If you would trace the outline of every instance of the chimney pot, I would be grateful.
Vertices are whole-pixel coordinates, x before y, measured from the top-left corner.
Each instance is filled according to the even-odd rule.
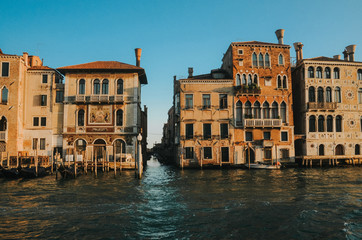
[[[293,44],[296,52],[296,56],[297,62],[301,61],[303,58],[303,49],[302,49],[304,45],[300,42],[296,42],[294,43]]]
[[[336,59],[340,60],[341,59],[341,55],[334,55],[333,58]]]
[[[278,43],[281,44],[285,44],[283,43],[284,33],[284,29],[279,29],[275,31],[276,37],[277,35]]]
[[[137,48],[135,49],[136,61],[136,66],[139,67],[140,67],[140,63],[142,50],[141,48]]]
[[[194,68],[190,67],[188,69],[188,74],[189,74],[188,78],[192,78],[193,76],[193,69]]]
[[[350,45],[346,47],[346,49],[348,56],[349,61],[354,61],[354,54],[356,49],[356,45]]]

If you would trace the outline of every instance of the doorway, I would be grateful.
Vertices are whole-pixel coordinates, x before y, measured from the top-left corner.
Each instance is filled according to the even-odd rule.
[[[229,147],[221,147],[221,158],[222,162],[229,162]]]
[[[245,163],[249,163],[249,159],[250,159],[250,163],[255,163],[255,153],[253,149],[251,148],[247,148],[245,152],[245,157],[244,155],[245,159],[244,157],[245,161]]]

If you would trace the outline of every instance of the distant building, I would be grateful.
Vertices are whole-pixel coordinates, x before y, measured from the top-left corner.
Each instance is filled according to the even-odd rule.
[[[345,58],[342,60],[338,54],[332,58],[326,57],[320,57],[303,59],[303,43],[294,43],[297,57],[297,63],[293,73],[294,104],[295,124],[296,126],[295,133],[301,137],[296,141],[297,150],[296,155],[312,156],[355,155],[361,155],[362,131],[362,62],[358,62],[354,60],[355,45],[348,46],[343,53]]]

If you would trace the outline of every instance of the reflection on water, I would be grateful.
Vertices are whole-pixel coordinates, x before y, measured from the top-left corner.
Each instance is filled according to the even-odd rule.
[[[84,175],[74,180],[56,181],[54,176],[39,179],[11,181],[0,179],[0,239],[103,239],[107,238],[120,239],[173,239],[177,238],[188,239],[362,239],[362,175],[361,168],[301,169],[288,169],[280,171],[252,171],[238,169],[218,170],[182,170],[169,166],[162,166],[153,158],[148,164],[142,180],[134,179],[134,171],[124,171],[114,179],[113,173],[100,174],[97,178],[91,175]]]

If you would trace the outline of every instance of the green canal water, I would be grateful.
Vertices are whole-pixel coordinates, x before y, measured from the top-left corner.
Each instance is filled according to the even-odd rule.
[[[233,169],[215,170],[180,170],[174,167],[161,165],[155,160],[150,160],[142,180],[134,179],[134,171],[126,171],[114,178],[113,173],[99,174],[97,178],[89,174],[70,180],[55,180],[55,175],[39,179],[27,180],[10,180],[0,179],[0,239],[309,239],[362,239],[362,167],[339,168],[287,169],[274,171]]]

